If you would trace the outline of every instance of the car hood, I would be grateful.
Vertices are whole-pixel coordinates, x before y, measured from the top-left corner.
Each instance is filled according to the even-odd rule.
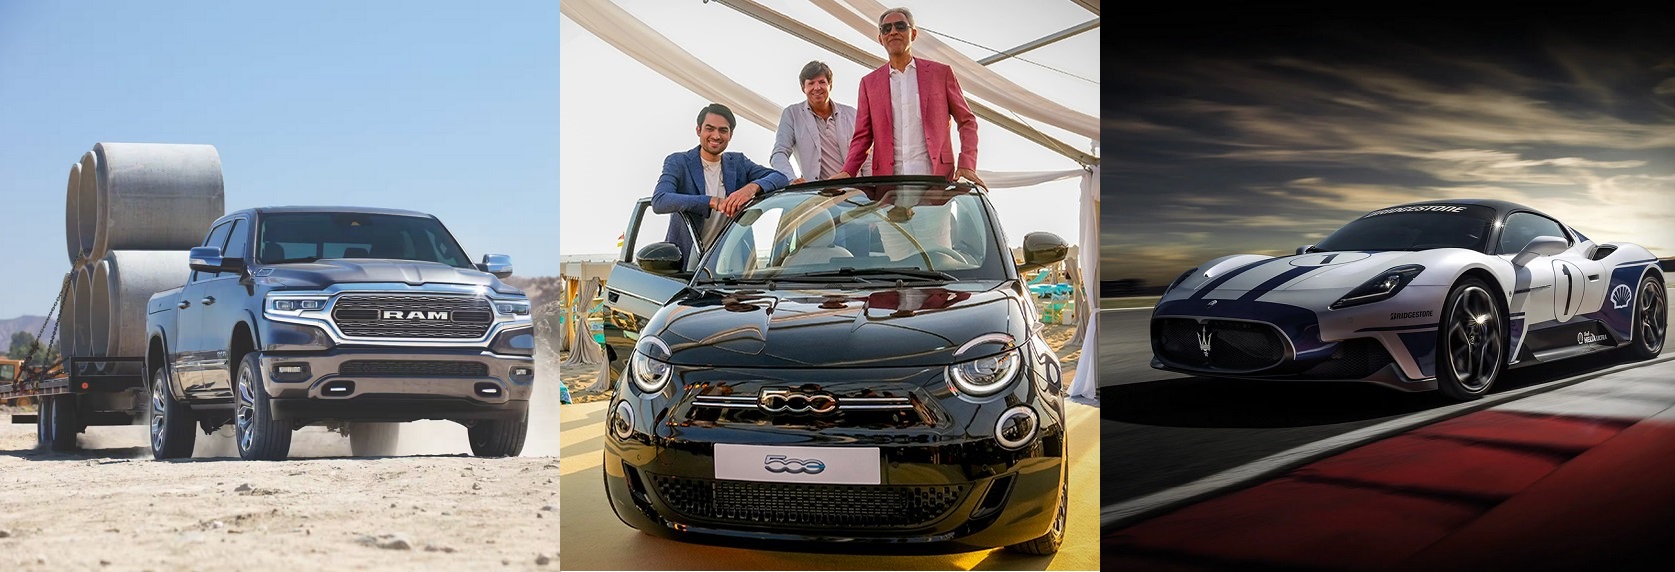
[[[1279,258],[1244,255],[1218,259],[1193,272],[1171,294],[1171,298],[1187,295],[1197,295],[1201,298],[1223,298],[1244,296],[1253,292],[1314,290],[1324,295],[1336,291],[1346,292],[1394,267],[1416,264],[1425,266],[1427,261],[1437,261],[1472,252],[1460,249],[1437,249],[1424,251],[1395,251],[1373,252],[1358,251],[1318,252]]]
[[[505,285],[495,276],[478,270],[458,268],[439,263],[401,260],[367,259],[329,259],[308,263],[295,263],[265,266],[257,270],[257,279],[270,286],[287,289],[322,289],[334,284],[355,283],[403,283],[416,286],[426,284],[450,284],[472,286],[481,286],[503,292],[518,292],[515,288]]]
[[[951,286],[868,290],[753,290],[707,291],[665,307],[645,330],[669,345],[671,364],[732,367],[905,367],[940,366],[1002,351],[1000,344],[983,344],[956,357],[955,351],[970,340],[991,333],[1009,333],[1017,346],[1027,341],[1027,321],[1019,294],[1000,288],[986,290]]]

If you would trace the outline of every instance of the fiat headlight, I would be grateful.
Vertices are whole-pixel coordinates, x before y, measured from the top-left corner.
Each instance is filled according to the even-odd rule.
[[[631,378],[632,382],[642,393],[651,394],[659,393],[666,385],[672,375],[672,367],[667,362],[671,354],[668,346],[656,337],[647,336],[640,339],[630,360]]]
[[[968,396],[979,397],[995,394],[1004,388],[1017,376],[1022,360],[1020,348],[1014,348],[997,354],[946,366],[946,375],[957,392]]]

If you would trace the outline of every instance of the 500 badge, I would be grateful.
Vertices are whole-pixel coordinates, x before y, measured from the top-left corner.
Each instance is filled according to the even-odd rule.
[[[810,474],[819,474],[826,469],[825,463],[818,459],[800,459],[788,458],[784,455],[769,455],[764,458],[764,469],[770,472],[777,473]]]

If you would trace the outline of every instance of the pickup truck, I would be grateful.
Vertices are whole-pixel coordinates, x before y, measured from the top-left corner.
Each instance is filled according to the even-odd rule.
[[[512,274],[509,256],[488,254],[474,264],[436,216],[404,210],[324,207],[271,207],[237,211],[217,219],[202,244],[189,252],[191,273],[182,287],[153,294],[147,306],[145,366],[151,448],[156,459],[188,457],[194,448],[193,426],[209,434],[230,423],[241,459],[282,460],[288,457],[293,429],[318,424],[348,434],[354,455],[393,454],[399,423],[424,419],[450,420],[465,425],[472,452],[478,456],[515,456],[521,452],[528,424],[528,405],[534,383],[533,329],[527,295],[500,280]]]

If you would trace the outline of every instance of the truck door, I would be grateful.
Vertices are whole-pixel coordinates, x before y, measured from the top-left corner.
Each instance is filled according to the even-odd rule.
[[[230,396],[232,389],[231,381],[239,364],[231,362],[230,346],[236,323],[247,316],[247,309],[259,309],[261,301],[251,301],[254,290],[244,279],[246,274],[242,272],[221,272],[202,282],[203,294],[197,303],[202,305],[199,309],[204,320],[203,331],[210,337],[205,355],[203,389],[212,393],[225,393]],[[244,259],[248,248],[251,222],[244,217],[231,220],[231,227],[223,251],[223,259]]]
[[[636,255],[644,246],[665,241],[671,224],[675,225],[675,232],[685,233],[689,239],[696,236],[695,227],[690,218],[677,214],[658,214],[651,211],[649,197],[638,201],[631,212],[618,256],[604,284],[604,332],[613,375],[619,373],[647,321],[687,285],[702,255],[699,251],[688,256],[681,271],[672,275],[655,274],[639,267]]]
[[[218,350],[224,355],[227,336],[209,331],[209,310],[215,307],[204,303],[209,294],[210,283],[217,279],[217,273],[193,270],[175,302],[177,315],[174,347],[171,357],[177,382],[189,397],[210,397],[210,385],[213,381],[214,360]],[[234,221],[228,221],[215,226],[201,246],[216,246],[224,249]]]

